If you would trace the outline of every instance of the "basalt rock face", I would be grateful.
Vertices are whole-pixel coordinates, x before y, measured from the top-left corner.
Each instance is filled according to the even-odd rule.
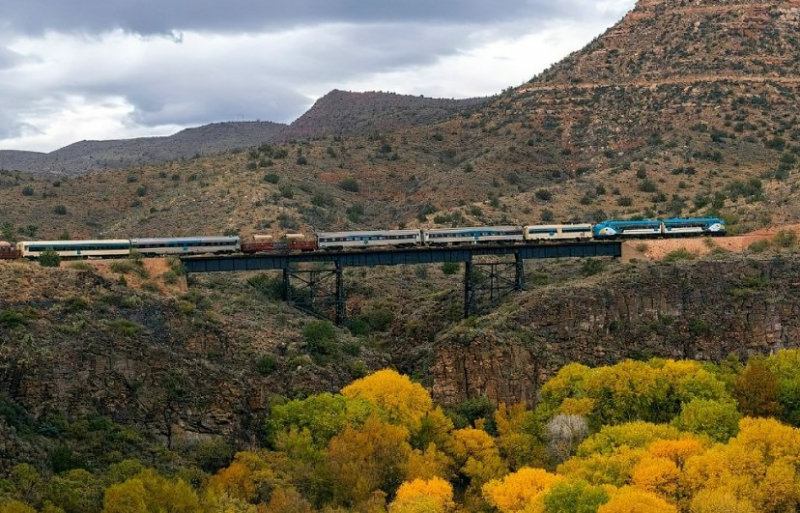
[[[432,370],[434,397],[448,405],[474,396],[485,395],[494,401],[535,403],[540,386],[566,363],[579,362],[589,365],[611,364],[627,358],[684,358],[718,361],[732,354],[745,357],[800,345],[800,271],[797,260],[740,260],[671,264],[634,264],[624,270],[581,285],[525,293],[512,308],[499,311],[470,327],[461,326],[437,340]]]

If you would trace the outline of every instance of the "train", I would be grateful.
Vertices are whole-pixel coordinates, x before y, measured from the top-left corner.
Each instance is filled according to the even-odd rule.
[[[595,224],[560,224],[511,226],[481,226],[457,228],[319,232],[308,238],[304,234],[290,233],[276,240],[270,235],[254,235],[251,240],[244,241],[238,236],[206,236],[94,240],[22,241],[14,245],[0,240],[0,259],[38,258],[46,250],[54,251],[64,258],[121,257],[137,254],[144,256],[195,255],[204,254],[249,254],[286,252],[341,251],[377,248],[404,248],[424,246],[446,246],[470,244],[500,244],[597,241],[622,239],[700,235],[722,236],[726,234],[725,222],[718,218],[675,218],[663,220],[610,220]]]

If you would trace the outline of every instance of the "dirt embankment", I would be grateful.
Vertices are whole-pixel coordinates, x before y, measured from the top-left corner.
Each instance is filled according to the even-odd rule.
[[[780,231],[792,231],[800,236],[800,225],[789,225],[779,228],[767,228],[743,235],[714,238],[703,237],[668,239],[653,239],[626,241],[623,245],[623,261],[627,262],[633,259],[657,261],[676,251],[686,250],[699,258],[715,251],[722,251],[742,253],[748,251],[752,244],[761,241],[771,241]]]

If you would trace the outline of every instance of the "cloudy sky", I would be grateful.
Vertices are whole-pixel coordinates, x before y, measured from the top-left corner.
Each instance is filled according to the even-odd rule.
[[[293,0],[0,0],[0,149],[50,151],[83,139],[111,139],[170,134],[186,127],[231,120],[293,121],[331,89],[358,91],[376,90],[437,97],[458,98],[489,95],[522,83],[603,32],[635,5],[632,0]]]

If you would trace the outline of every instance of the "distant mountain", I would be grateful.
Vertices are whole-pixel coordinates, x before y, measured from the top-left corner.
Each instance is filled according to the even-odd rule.
[[[135,166],[156,164],[194,157],[198,155],[213,155],[236,149],[251,147],[270,142],[282,142],[328,136],[363,135],[387,132],[406,127],[431,124],[447,119],[461,112],[487,104],[487,98],[457,100],[429,98],[379,92],[356,93],[334,90],[318,100],[310,110],[290,125],[268,122],[228,122],[211,124],[184,130],[171,136],[102,141],[81,141],[49,153],[42,153],[0,149],[0,169],[26,171],[35,173],[76,175],[104,169],[123,169]]]
[[[331,135],[338,136],[369,135],[373,133],[384,133],[407,127],[432,124],[449,118],[462,111],[481,107],[488,102],[488,98],[456,99],[438,99],[384,92],[350,92],[334,90],[318,100],[312,108],[294,122],[278,136],[278,141],[300,140]]]
[[[0,169],[16,170],[50,174],[80,174],[101,169],[122,169],[139,165],[148,165],[205,155],[219,154],[230,150],[254,146],[273,140],[276,135],[287,127],[283,123],[260,122],[231,122],[210,124],[181,131],[171,136],[102,141],[82,141],[49,153],[42,153],[6,150],[0,150]]]

